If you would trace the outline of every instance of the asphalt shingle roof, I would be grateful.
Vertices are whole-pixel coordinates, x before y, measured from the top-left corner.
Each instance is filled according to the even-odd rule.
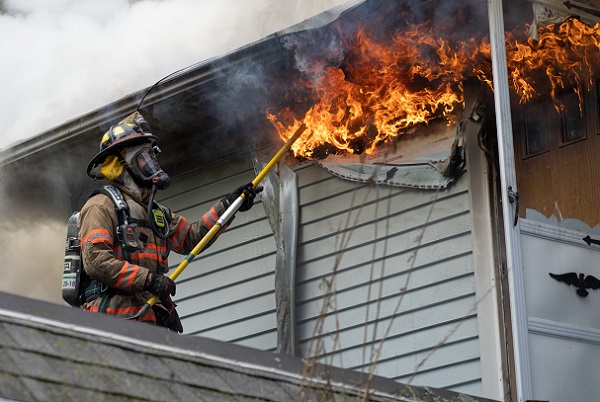
[[[88,313],[73,308],[7,294],[0,294],[0,398],[19,401],[286,401],[359,401],[364,382],[360,373],[326,366],[318,366],[315,375],[309,378],[304,376],[306,361],[300,359],[203,338],[177,334],[151,325],[118,319],[110,316]],[[484,400],[444,390],[407,386],[385,378],[375,377],[370,383],[368,401],[482,401]]]

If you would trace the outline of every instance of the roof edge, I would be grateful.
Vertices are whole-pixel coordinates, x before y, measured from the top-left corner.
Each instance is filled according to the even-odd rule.
[[[75,308],[0,292],[0,320],[42,329],[59,334],[82,338],[101,343],[142,352],[173,356],[186,360],[243,373],[249,375],[283,381],[296,385],[357,395],[364,394],[365,374],[349,370],[318,364],[310,365],[311,361],[285,355],[250,348],[243,346],[200,337],[183,335],[145,323],[120,319],[109,315],[89,313]],[[488,399],[473,397],[447,390],[405,385],[386,378],[375,376],[368,382],[369,395],[386,399],[413,401],[443,400],[448,401],[488,401]],[[311,372],[311,376],[307,376],[306,371]]]
[[[74,138],[92,129],[98,128],[107,121],[111,121],[116,120],[134,110],[136,106],[136,98],[140,95],[140,91],[121,100],[72,120],[64,124],[27,139],[18,142],[7,148],[0,149],[0,167],[5,166],[57,144]]]

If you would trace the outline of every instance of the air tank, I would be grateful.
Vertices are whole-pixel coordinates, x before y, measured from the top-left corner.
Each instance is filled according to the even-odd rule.
[[[72,214],[68,221],[68,226],[66,240],[62,282],[62,297],[65,302],[72,306],[78,307],[80,304],[80,287],[81,277],[80,273],[81,269],[81,254],[78,236],[78,225],[79,211]]]

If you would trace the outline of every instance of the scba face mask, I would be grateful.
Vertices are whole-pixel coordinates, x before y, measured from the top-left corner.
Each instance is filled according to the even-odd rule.
[[[156,146],[143,145],[143,146],[131,149],[131,157],[128,149],[127,162],[132,175],[139,185],[148,188],[150,188],[156,185],[158,189],[166,189],[170,183],[170,178],[162,169],[158,163],[157,156],[160,152],[160,149]]]

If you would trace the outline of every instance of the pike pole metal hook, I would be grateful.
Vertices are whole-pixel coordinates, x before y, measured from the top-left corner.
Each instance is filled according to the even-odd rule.
[[[209,231],[187,256],[169,276],[174,281],[192,261],[206,246],[219,231],[223,225],[233,217],[242,204],[245,198],[245,194],[243,192],[225,211]],[[253,188],[256,188],[259,184],[279,161],[282,157],[291,147],[295,141],[299,138],[306,128],[305,124],[303,123],[254,179],[252,182]],[[160,299],[155,295],[150,298],[144,305],[137,314],[127,319],[131,320],[136,320],[145,315],[154,304]]]

